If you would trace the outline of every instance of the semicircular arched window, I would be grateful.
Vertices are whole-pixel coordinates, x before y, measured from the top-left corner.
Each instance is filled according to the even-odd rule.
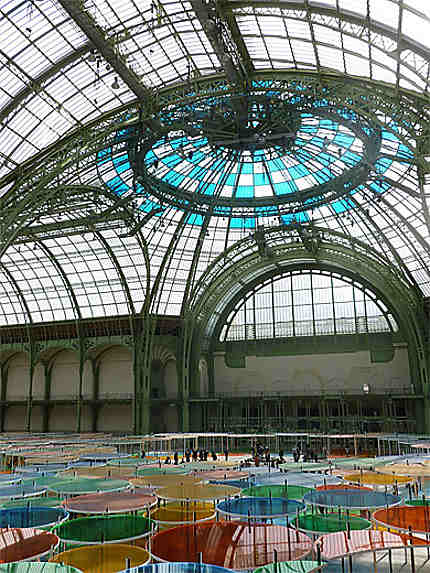
[[[267,280],[246,294],[230,313],[220,335],[220,341],[272,339],[321,335],[373,333],[398,331],[398,326],[391,312],[375,293],[364,286],[348,277],[333,272],[314,270],[290,271]]]

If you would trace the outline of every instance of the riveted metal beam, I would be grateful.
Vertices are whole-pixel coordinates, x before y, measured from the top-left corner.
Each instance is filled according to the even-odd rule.
[[[244,69],[246,72],[247,76],[251,76],[255,72],[255,68],[245,43],[241,34],[235,17],[231,10],[226,10],[226,3],[220,0],[217,4],[220,16],[224,21],[230,33],[232,40],[233,40]]]
[[[90,15],[87,10],[84,9],[83,4],[80,0],[58,0],[59,3],[76,24],[89,39],[97,50],[101,53],[105,60],[108,62],[139,100],[149,106],[152,105],[151,91],[145,87],[137,75],[128,67],[116,48],[112,39],[107,38],[103,30],[97,24]]]
[[[247,65],[243,63],[238,50],[229,29],[225,26],[218,12],[216,3],[207,3],[202,0],[191,0],[191,4],[197,18],[201,24],[230,82],[238,86],[244,86],[247,76]]]

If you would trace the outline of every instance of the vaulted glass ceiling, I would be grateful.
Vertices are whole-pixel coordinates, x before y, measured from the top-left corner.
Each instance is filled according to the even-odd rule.
[[[258,227],[313,223],[358,239],[383,253],[390,262],[399,257],[426,297],[430,294],[430,250],[427,194],[430,190],[423,146],[425,121],[407,124],[399,111],[417,98],[416,115],[427,113],[430,70],[430,4],[422,0],[229,1],[221,2],[179,1],[85,0],[81,19],[72,14],[75,0],[0,0],[0,192],[8,209],[11,194],[21,197],[35,188],[31,166],[39,166],[67,141],[75,141],[76,163],[63,170],[55,163],[55,175],[43,186],[44,191],[63,184],[75,190],[64,195],[63,207],[46,204],[9,236],[1,261],[3,291],[0,295],[1,322],[9,324],[140,312],[150,285],[153,290],[152,310],[164,314],[180,314],[186,291],[218,255]],[[375,89],[386,90],[386,107],[379,113],[354,108],[347,93],[354,80],[362,78],[357,84],[373,98]],[[313,78],[312,104],[301,102],[296,85],[287,92],[277,81],[289,77],[300,84],[300,73]],[[294,107],[290,124],[277,131],[266,117],[285,104]],[[345,92],[344,102],[329,110],[323,87],[336,80]],[[87,152],[88,127],[118,134],[112,139]],[[247,126],[227,123],[242,112],[246,93]],[[182,121],[166,127],[170,116],[182,111]],[[347,188],[342,177],[354,182]],[[144,246],[149,249],[146,268]],[[217,81],[216,96],[210,90]],[[154,104],[157,114],[147,111]]]

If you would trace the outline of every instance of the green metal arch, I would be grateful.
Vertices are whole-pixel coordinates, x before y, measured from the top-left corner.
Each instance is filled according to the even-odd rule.
[[[211,304],[203,310],[205,314],[201,314],[202,324],[206,325],[204,332],[205,337],[212,337],[215,328],[214,317],[218,316],[224,308],[226,302],[249,284],[249,277],[252,277],[252,282],[258,282],[269,270],[276,271],[286,270],[292,263],[296,267],[301,265],[305,266],[312,261],[321,266],[331,265],[333,269],[353,275],[365,281],[379,291],[382,297],[397,314],[404,317],[413,315],[413,310],[418,310],[418,299],[414,305],[412,300],[407,301],[408,293],[404,285],[396,281],[386,273],[379,272],[376,266],[365,264],[364,259],[355,255],[352,258],[346,249],[330,248],[331,252],[321,253],[321,259],[312,259],[302,246],[293,247],[289,249],[283,249],[283,253],[278,255],[276,265],[271,264],[270,261],[262,261],[258,254],[247,261],[247,267],[248,278],[245,274],[241,276],[233,275],[227,276],[223,274],[218,283],[218,291]],[[240,285],[240,289],[236,287]],[[216,305],[212,304],[216,301]]]
[[[262,259],[257,250],[249,253],[215,278],[207,292],[202,298],[196,308],[198,318],[203,329],[204,337],[211,337],[214,331],[215,323],[214,317],[218,316],[226,304],[234,295],[251,281],[255,281],[269,270],[283,269],[291,264],[298,265],[304,265],[314,261],[319,265],[330,265],[344,272],[349,272],[366,281],[380,292],[391,308],[396,309],[400,316],[402,310],[405,315],[413,316],[419,309],[420,301],[418,295],[413,292],[408,284],[397,275],[393,273],[390,267],[344,245],[330,241],[321,244],[320,251],[315,258],[301,243],[288,243],[280,246],[272,259]]]
[[[273,257],[269,259],[263,259],[259,256],[256,234],[251,235],[237,242],[231,247],[216,258],[196,283],[187,301],[187,309],[190,314],[201,320],[204,314],[212,311],[209,299],[216,295],[214,291],[220,286],[226,288],[229,279],[229,275],[233,275],[236,282],[247,276],[256,261],[261,265],[268,261],[273,265],[279,265],[279,258],[284,259],[284,254],[289,251],[296,258],[304,261],[320,259],[323,252],[321,249],[315,256],[302,246],[299,233],[302,227],[291,225],[286,225],[279,227],[267,228],[261,231],[268,246],[271,250]],[[383,255],[365,243],[336,231],[318,227],[313,227],[314,231],[320,234],[324,239],[321,246],[325,246],[325,254],[328,249],[344,252],[347,257],[352,260],[355,270],[358,264],[365,264],[376,269],[381,274],[387,276],[391,282],[395,281],[404,286],[406,293],[406,298],[414,307],[421,298],[419,289],[401,259],[392,254]]]
[[[261,282],[270,274],[276,274],[292,268],[301,268],[311,265],[317,268],[328,268],[341,274],[352,276],[375,292],[393,312],[409,346],[411,377],[416,387],[428,394],[428,377],[425,356],[425,320],[422,297],[417,288],[401,270],[392,265],[380,255],[359,242],[340,234],[321,229],[325,236],[316,252],[311,252],[300,240],[291,235],[291,229],[266,229],[264,234],[271,252],[270,257],[261,257],[253,237],[249,237],[240,242],[242,248],[233,256],[227,252],[214,262],[202,278],[191,297],[185,322],[183,350],[184,372],[184,387],[190,387],[196,360],[201,354],[210,353],[217,328],[229,306],[251,286]],[[234,251],[237,244],[229,250]]]

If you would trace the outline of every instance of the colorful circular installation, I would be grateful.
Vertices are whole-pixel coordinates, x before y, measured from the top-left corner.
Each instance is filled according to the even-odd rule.
[[[143,565],[150,561],[150,554],[145,550],[139,547],[125,544],[106,544],[73,549],[61,553],[50,559],[50,562],[68,565],[76,568],[83,573],[116,573],[121,570],[126,569],[129,563],[131,567]]]
[[[11,562],[13,563],[0,564],[0,573],[82,573],[81,571],[71,566],[53,563],[41,562]]]
[[[78,495],[102,492],[118,491],[126,489],[130,487],[129,482],[124,480],[81,478],[75,479],[76,480],[71,479],[49,487],[49,489],[55,493],[63,495]]]
[[[39,496],[45,493],[47,489],[46,487],[38,486],[34,486],[31,484],[14,484],[0,487],[0,499],[7,500],[18,498],[26,498],[30,497]]]
[[[345,474],[343,479],[348,482],[377,486],[404,485],[413,481],[413,478],[405,476],[398,476],[386,474],[382,474],[374,472],[367,471],[365,472],[361,472],[355,473]]]
[[[87,452],[80,455],[80,460],[95,461],[102,461],[106,462],[112,459],[118,459],[118,455],[112,448],[112,451],[104,452]],[[128,457],[127,455],[123,457]]]
[[[105,515],[94,517],[87,517],[70,520],[63,523],[53,528],[52,531],[59,537],[61,541],[71,544],[84,544],[88,545],[92,544],[125,542],[148,536],[152,530],[152,521],[146,517],[127,514],[116,514],[112,515]]]
[[[180,465],[183,465],[186,469],[187,473],[194,472],[210,471],[214,471],[220,468],[217,462],[209,461],[191,461]]]
[[[285,485],[286,477],[288,478],[287,482],[289,486],[292,485],[298,485],[313,488],[317,485],[321,485],[329,483],[338,484],[342,482],[338,477],[322,474],[293,472],[288,473],[288,477],[285,473],[277,472],[267,472],[263,474],[257,474],[252,480],[253,485]]]
[[[22,485],[31,485],[34,487],[49,488],[59,486],[70,481],[70,478],[59,477],[55,475],[42,475],[38,476],[26,477],[26,474],[23,475]]]
[[[31,464],[24,466],[20,466],[16,468],[16,471],[23,474],[32,473],[36,473],[42,475],[40,476],[51,474],[67,469],[68,465],[67,463],[49,463],[47,464]],[[25,475],[22,476],[25,477]]]
[[[175,525],[208,520],[215,517],[215,510],[213,503],[176,501],[178,502],[170,502],[155,509],[151,512],[151,519],[156,523],[162,525]]]
[[[379,466],[375,468],[379,473],[394,474],[399,476],[422,477],[430,477],[430,460],[422,460],[424,461],[408,464],[410,463],[394,463],[382,466]]]
[[[105,465],[97,466],[83,466],[69,469],[61,473],[62,477],[70,479],[81,478],[90,478],[113,479],[127,479],[136,476],[136,469],[130,466],[120,467],[114,467]]]
[[[405,547],[408,544],[403,540],[401,536],[384,531],[370,530],[352,531],[347,535],[343,532],[331,533],[320,537],[316,542],[321,548],[321,559],[330,560],[365,552],[375,552],[381,550],[385,550]]]
[[[215,501],[229,498],[239,494],[241,489],[232,486],[208,485],[193,484],[189,485],[164,487],[157,490],[156,494],[160,499],[181,500],[207,501],[211,500]]]
[[[287,527],[277,525],[255,524],[251,526],[247,522],[233,521],[222,521],[218,522],[206,522],[197,524],[180,526],[157,533],[152,539],[151,548],[152,555],[158,560],[163,561],[199,562],[200,554],[203,562],[237,570],[250,569],[269,563],[273,560],[274,550],[276,550],[279,561],[294,560],[299,559],[309,554],[312,548],[312,542],[309,537],[298,531],[293,531]]]
[[[374,509],[382,507],[397,505],[401,503],[401,497],[389,493],[372,491],[360,491],[346,489],[348,490],[327,490],[313,491],[305,494],[303,501],[307,504],[318,505],[324,507],[341,507],[349,509]]]
[[[49,496],[45,497],[34,497],[23,499],[15,499],[10,501],[6,501],[0,504],[0,509],[18,508],[49,507],[61,507],[63,503],[63,498],[55,496]]]
[[[222,480],[225,482],[232,480],[239,480],[244,479],[249,477],[249,473],[241,471],[227,469],[218,469],[211,471],[205,471],[201,472],[196,475],[200,480],[209,480],[207,481],[216,480]]]
[[[0,563],[7,563],[15,561],[30,560],[36,560],[46,555],[56,547],[59,541],[58,537],[53,533],[34,528],[8,528],[6,529],[0,529]]]
[[[287,462],[279,465],[279,469],[285,472],[291,471],[292,472],[325,472],[331,469],[331,464],[326,462],[322,463],[314,462]]]
[[[272,497],[296,500],[301,500],[306,493],[312,491],[312,488],[296,485],[267,485],[253,486],[242,490],[242,495],[254,497]]]
[[[327,484],[325,485],[316,486],[316,488],[314,488],[318,491],[337,490],[353,490],[372,491],[372,488],[350,484]]]
[[[143,152],[137,153],[132,145],[128,144],[128,160],[134,175],[144,189],[151,189],[151,201],[182,209],[184,204],[192,204],[200,217],[229,215],[235,218],[250,217],[251,209],[258,208],[263,215],[275,208],[279,216],[291,213],[293,200],[310,208],[334,202],[337,198],[347,196],[357,187],[365,184],[371,165],[376,162],[383,141],[375,127],[363,114],[352,113],[342,104],[330,109],[329,99],[319,101],[303,87],[300,96],[286,98],[270,80],[264,80],[265,93],[255,81],[246,87],[246,99],[243,94],[224,89],[221,93],[200,93],[197,102],[182,101],[167,106],[158,112],[156,124],[147,125],[138,132],[136,127],[130,127],[126,133],[129,141],[138,141]],[[344,142],[338,155],[327,150],[322,161],[323,147],[317,146],[310,134],[323,131],[322,126],[329,121],[332,126],[329,142],[333,144],[336,132],[343,132],[344,141],[354,142],[354,154]],[[239,185],[234,183],[243,172],[250,176]],[[321,170],[322,164],[327,166],[328,175]],[[262,178],[261,173],[267,173],[271,179]],[[338,164],[337,170],[331,165],[335,160]],[[217,178],[221,181],[219,190],[216,184]],[[107,159],[113,154],[111,147]]]
[[[324,563],[319,563],[316,561],[308,561],[304,560],[302,561],[296,561],[276,563],[272,563],[265,566],[259,568],[254,571],[254,573],[312,573],[320,570],[328,564]]]
[[[424,500],[423,498],[419,498],[407,499],[404,501],[405,505],[410,506],[422,506],[429,507],[430,505],[430,499],[424,497]]]
[[[362,518],[351,516],[347,516],[343,514],[332,513],[323,515],[318,514],[307,513],[299,516],[293,522],[294,527],[308,534],[321,535],[321,534],[352,530],[363,530],[371,528],[371,522]]]
[[[392,528],[401,532],[407,533],[409,532],[426,534],[430,533],[430,507],[426,506],[397,506],[386,509],[380,509],[374,512],[372,516],[372,520],[379,525],[388,528]]]
[[[137,476],[139,477],[155,475],[172,474],[185,474],[189,471],[184,464],[179,466],[173,465],[166,464],[158,466],[140,467],[137,470]]]
[[[202,563],[153,563],[155,564],[144,565],[129,569],[124,570],[118,573],[227,573],[231,571],[230,569]]]
[[[157,475],[141,477],[134,477],[129,479],[129,482],[136,487],[151,487],[156,488],[183,485],[193,485],[201,482],[201,479],[199,475],[193,476],[188,475],[163,474]]]
[[[127,466],[131,467],[136,466],[148,466],[159,467],[158,458],[154,456],[147,456],[144,458],[133,457],[127,458],[116,458],[108,461],[107,464],[109,466],[114,466],[123,467]]]
[[[31,527],[36,528],[45,528],[53,526],[66,520],[69,514],[62,508],[42,507],[35,506],[33,507],[26,507],[3,509],[0,510],[0,528],[6,528],[10,527],[15,528],[27,528]]]
[[[240,497],[242,498],[228,499],[218,504],[216,509],[220,513],[227,516],[233,517],[269,519],[294,515],[306,508],[305,505],[297,501],[283,498]]]
[[[67,500],[64,505],[69,512],[82,514],[125,513],[133,511],[147,509],[156,503],[157,498],[153,494],[146,491],[137,489],[138,490],[125,490],[118,492],[111,492],[74,497]]]
[[[359,469],[362,468],[370,468],[375,467],[375,463],[381,463],[375,458],[350,458],[348,459],[334,459],[332,463],[336,466],[334,467]]]

